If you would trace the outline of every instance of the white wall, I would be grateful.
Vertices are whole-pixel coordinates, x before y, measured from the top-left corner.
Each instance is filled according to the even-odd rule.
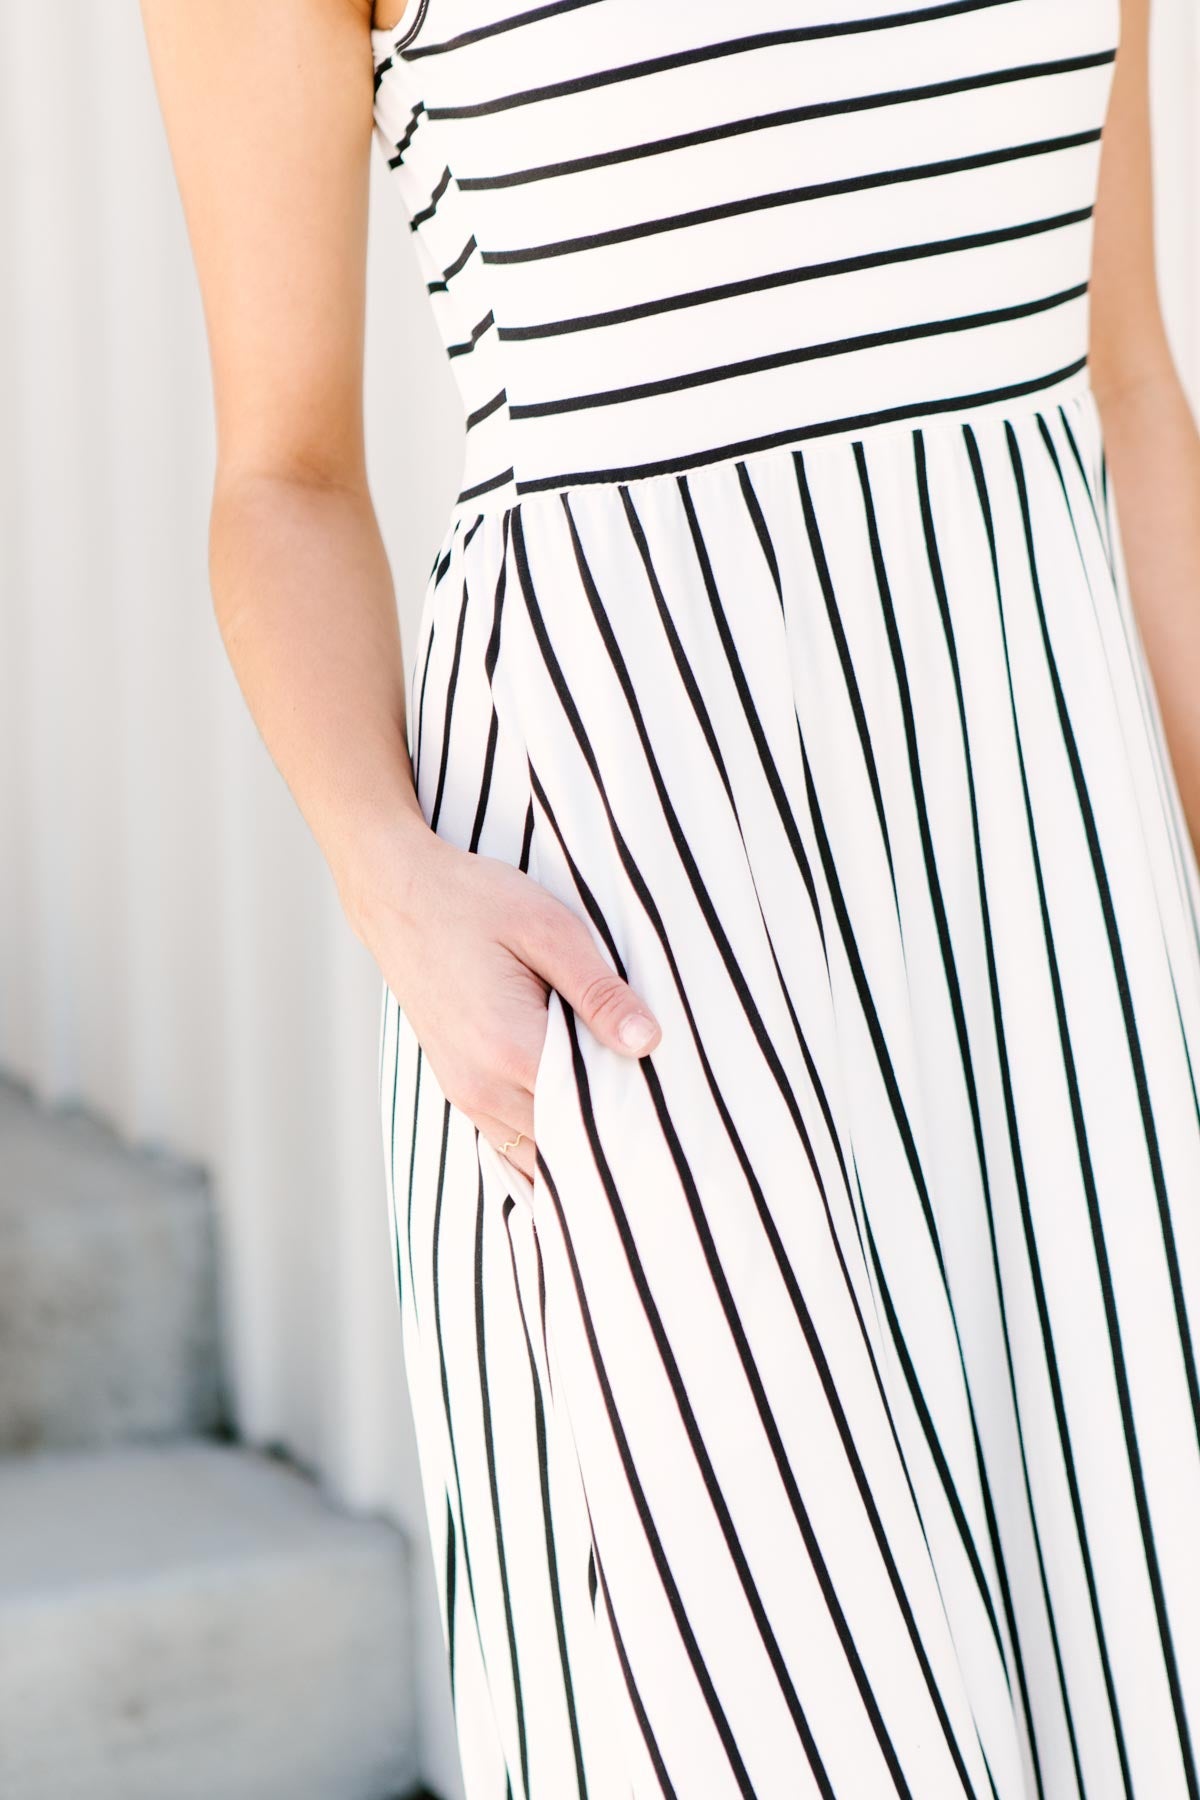
[[[427,1779],[453,1800],[458,1788],[442,1652],[391,1286],[376,1089],[379,976],[342,921],[328,876],[243,707],[213,624],[205,568],[213,441],[205,341],[193,271],[134,1],[0,0],[0,1018],[0,1063],[47,1097],[84,1098],[134,1140],[161,1140],[214,1168],[231,1305],[228,1336],[238,1427],[251,1442],[279,1442],[317,1470],[348,1505],[383,1509],[411,1530],[421,1579]],[[459,472],[461,417],[382,160],[375,156],[368,345],[368,417],[371,484],[391,558],[407,644],[412,644],[421,590]],[[1191,0],[1154,0],[1160,258],[1169,324],[1193,396],[1200,390],[1200,277],[1197,29]]]
[[[82,1097],[134,1140],[162,1140],[215,1170],[230,1307],[228,1340],[238,1427],[250,1441],[283,1443],[352,1506],[384,1509],[409,1527],[419,1558],[428,1723],[427,1779],[455,1792],[449,1706],[391,1283],[376,1086],[380,977],[344,923],[326,870],[240,699],[212,618],[205,563],[213,438],[207,354],[193,268],[134,0],[63,0],[55,7],[0,0],[0,1063],[49,1099]],[[368,337],[369,464],[408,641],[461,457],[461,416],[382,160],[375,154]]]

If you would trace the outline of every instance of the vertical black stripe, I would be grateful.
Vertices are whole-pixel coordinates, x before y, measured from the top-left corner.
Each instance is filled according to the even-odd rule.
[[[1011,422],[1005,421],[1005,432],[1019,500],[1033,594],[1056,706],[1088,845],[1112,960],[1115,987],[1124,1020],[1129,1053],[1158,1208],[1163,1247],[1175,1309],[1177,1329],[1192,1410],[1193,1429],[1200,1443],[1200,1396],[1195,1359],[1145,1063],[1131,997],[1128,972],[1093,809],[1048,630],[1038,572],[1028,492],[1019,446]],[[1190,1800],[1200,1795],[1200,1776],[1195,1759],[1154,1539],[1135,1428],[1131,1419],[1127,1435],[1131,1469],[1138,1495],[1147,1565]]]

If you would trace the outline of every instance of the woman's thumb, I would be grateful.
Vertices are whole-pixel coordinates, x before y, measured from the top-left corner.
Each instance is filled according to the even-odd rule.
[[[540,972],[561,994],[599,1040],[626,1055],[641,1056],[656,1045],[661,1035],[660,1026],[631,987],[602,959],[585,927],[579,922],[578,931],[570,934],[570,942],[562,945],[549,967],[543,962]]]

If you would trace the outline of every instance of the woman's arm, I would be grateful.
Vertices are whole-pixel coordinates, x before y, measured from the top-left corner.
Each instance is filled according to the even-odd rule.
[[[405,738],[405,685],[393,586],[366,479],[362,416],[366,246],[373,95],[369,0],[142,0],[142,18],[202,293],[214,387],[218,455],[208,543],[210,578],[218,625],[242,692],[269,750],[329,863],[347,916],[402,1003],[445,1091],[497,1145],[520,1130],[532,1140],[531,1088],[544,1032],[546,989],[552,984],[610,1047],[641,1055],[659,1035],[643,1006],[600,956],[583,922],[518,869],[446,844],[427,827],[416,798]],[[648,1029],[628,1044],[619,1029],[641,1018]],[[531,1142],[511,1157],[531,1174]]]
[[[1193,844],[1200,850],[1200,436],[1169,348],[1160,308],[1155,269],[1148,72],[1149,0],[1122,0],[1121,39],[1102,144],[1091,294],[1090,373],[1100,412],[1131,593],[1163,717],[1163,722]]]
[[[361,423],[362,347],[371,81],[362,7],[349,0],[204,0],[146,0],[142,9],[156,82],[200,280],[208,332],[217,425],[217,461],[210,525],[210,578],[219,626],[252,714],[340,882],[361,882],[370,845],[391,840],[397,815],[411,819],[417,810],[403,750],[403,684],[392,582],[368,499]]]

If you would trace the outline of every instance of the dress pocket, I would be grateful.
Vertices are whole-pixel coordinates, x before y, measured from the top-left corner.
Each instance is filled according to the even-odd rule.
[[[522,1204],[536,1228],[547,1197],[542,1169],[547,1148],[547,1134],[553,1135],[554,1102],[553,1096],[554,1077],[568,1043],[564,1011],[566,1004],[556,990],[550,989],[547,1004],[547,1027],[534,1077],[533,1098],[534,1141],[539,1148],[539,1158],[532,1180],[502,1154],[480,1133],[479,1153],[500,1185]]]

